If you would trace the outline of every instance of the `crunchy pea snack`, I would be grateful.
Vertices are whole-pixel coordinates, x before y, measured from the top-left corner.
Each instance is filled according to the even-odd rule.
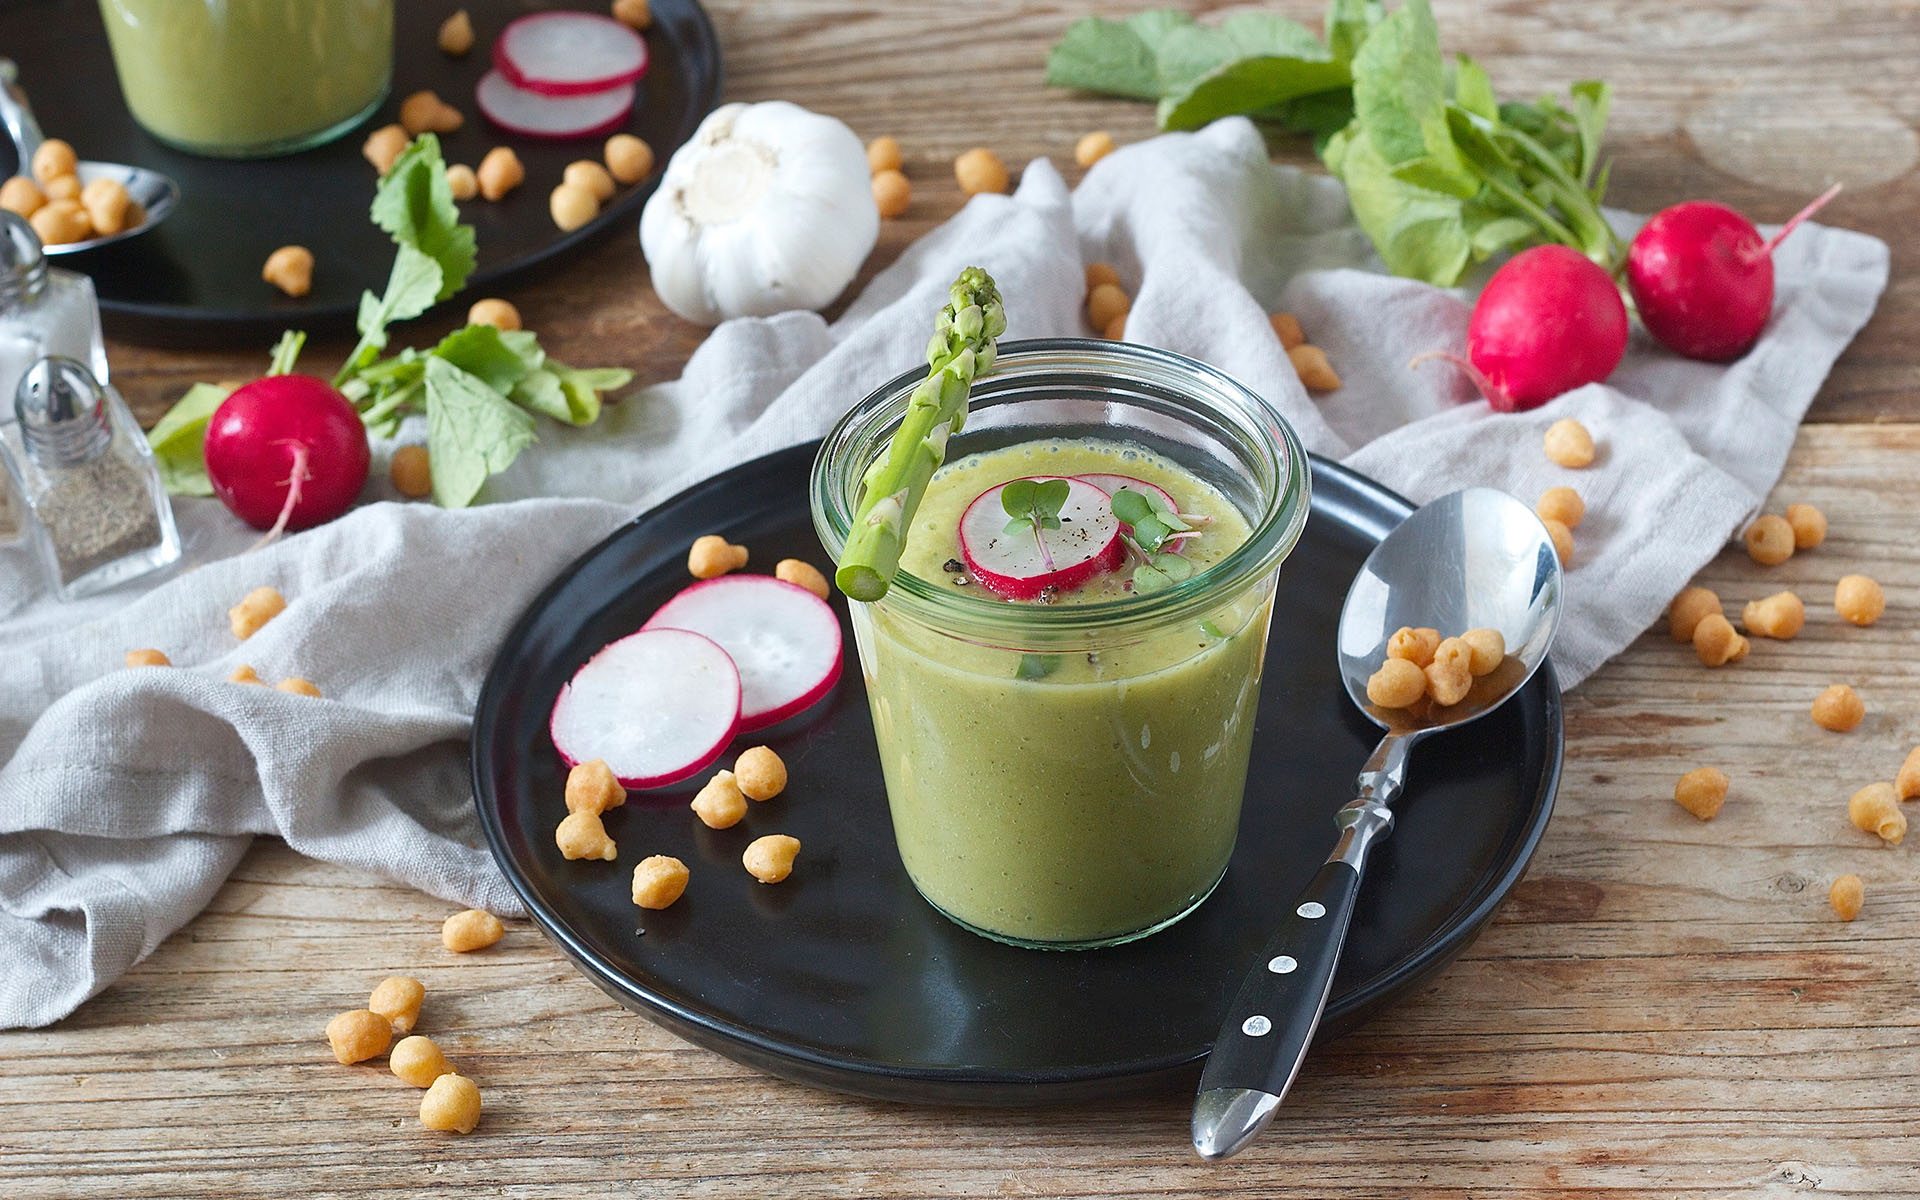
[[[277,691],[314,698],[322,698],[322,691],[309,680],[299,677],[291,677],[283,680],[274,686]]]
[[[325,1032],[334,1056],[339,1063],[346,1065],[364,1061],[387,1051],[392,1036],[392,1028],[387,1018],[369,1010],[352,1010],[337,1014],[328,1022]]]
[[[156,649],[139,649],[127,651],[124,658],[124,665],[129,668],[139,667],[166,666],[173,665],[167,655]]]
[[[1544,521],[1557,521],[1570,530],[1576,528],[1584,517],[1585,507],[1584,502],[1576,490],[1566,486],[1555,486],[1544,491],[1536,505],[1536,513]]]
[[[794,861],[801,847],[799,840],[787,835],[775,834],[758,838],[748,846],[743,854],[743,863],[749,873],[762,883],[779,883],[790,875]]]
[[[287,603],[281,593],[271,587],[261,587],[253,590],[237,605],[229,610],[230,623],[234,636],[240,640],[246,640],[285,609]]]
[[[1116,142],[1109,132],[1103,130],[1086,133],[1076,143],[1074,154],[1076,163],[1083,168],[1090,167],[1116,149]]]
[[[516,331],[523,328],[521,314],[511,302],[500,298],[484,298],[471,305],[468,314],[468,324],[489,325],[503,331]]]
[[[410,139],[405,129],[397,123],[381,127],[370,133],[363,144],[362,151],[363,155],[380,175],[385,175],[406,148]]]
[[[1290,348],[1287,352],[1290,362],[1304,387],[1311,392],[1325,392],[1340,389],[1342,382],[1323,349],[1307,343],[1303,343]]]
[[[756,746],[742,753],[736,761],[733,774],[741,792],[750,799],[757,801],[770,800],[784,790],[788,780],[788,773],[784,763],[776,753],[766,746]]]
[[[231,683],[264,686],[264,681],[258,675],[254,668],[247,664],[239,664],[228,677],[227,681]]]
[[[745,566],[749,556],[746,546],[728,543],[722,536],[709,534],[695,539],[689,551],[688,568],[693,577],[703,579],[714,578]]]
[[[714,829],[730,828],[744,818],[748,810],[747,800],[736,780],[734,772],[723,770],[716,773],[695,797],[690,806],[704,825]]]
[[[635,868],[632,885],[632,900],[639,907],[654,910],[665,909],[678,900],[684,893],[691,874],[684,862],[676,857],[656,855],[642,860]]]
[[[1902,801],[1920,798],[1920,747],[1916,747],[1907,756],[1896,777],[1895,785],[1898,796]]]
[[[1547,519],[1543,521],[1555,550],[1556,556],[1563,567],[1571,567],[1574,552],[1574,543],[1570,527],[1556,519]]]
[[[602,819],[597,811],[582,810],[572,812],[560,822],[555,834],[556,844],[567,860],[591,859],[613,861],[617,856],[617,846],[605,829]]]
[[[396,1032],[408,1033],[416,1023],[425,994],[424,985],[411,977],[389,977],[381,982],[371,993],[367,1009],[387,1019]]]
[[[603,159],[611,175],[622,184],[638,183],[651,172],[655,156],[649,144],[639,137],[629,134],[617,134],[607,140],[603,150]]]
[[[1724,773],[1713,767],[1702,767],[1685,773],[1675,784],[1674,799],[1676,803],[1702,822],[1712,819],[1722,807],[1731,783]]]
[[[311,251],[300,245],[285,245],[270,253],[262,268],[262,279],[290,297],[298,298],[307,295],[310,290],[315,259]]]
[[[498,917],[482,910],[470,909],[452,915],[443,923],[442,936],[444,948],[457,953],[466,953],[493,945],[504,936],[505,929]]]
[[[434,1079],[422,1098],[419,1116],[420,1122],[429,1129],[467,1134],[477,1126],[481,1111],[481,1097],[478,1087],[468,1078],[449,1072]]]
[[[891,135],[882,135],[869,142],[866,151],[870,173],[875,174],[890,170],[897,171],[903,168],[903,154],[898,140]]]
[[[1805,620],[1804,604],[1793,591],[1783,591],[1763,599],[1750,602],[1743,608],[1742,623],[1749,633],[1765,637],[1784,640],[1793,638],[1802,630]]]
[[[1837,877],[1830,886],[1829,895],[1830,903],[1843,922],[1850,922],[1855,919],[1863,906],[1864,896],[1864,886],[1859,876],[1849,873]]]
[[[476,171],[476,177],[481,195],[488,201],[499,201],[525,180],[525,169],[514,150],[505,146],[495,146],[485,155]]]
[[[1784,518],[1770,513],[1756,519],[1745,531],[1743,538],[1750,557],[1757,563],[1771,566],[1784,562],[1794,554],[1796,541],[1793,529]]]
[[[1433,657],[1442,640],[1438,630],[1430,628],[1402,627],[1387,639],[1387,656],[1392,659],[1403,659],[1423,669],[1433,661]]]
[[[954,168],[956,180],[963,192],[969,196],[984,193],[1004,193],[1009,189],[1010,179],[1007,167],[993,151],[983,146],[966,151],[955,159]]]
[[[1423,669],[1410,660],[1388,657],[1368,680],[1366,693],[1370,702],[1384,708],[1406,708],[1418,702],[1426,693],[1427,678]]]
[[[1717,667],[1729,662],[1737,662],[1745,657],[1749,647],[1747,639],[1738,633],[1721,613],[1709,613],[1696,624],[1692,640],[1697,656],[1703,665]]]
[[[454,1069],[438,1045],[427,1037],[416,1035],[404,1038],[392,1047],[389,1056],[390,1068],[395,1076],[416,1087],[428,1089],[440,1076],[454,1073]]]
[[[1810,504],[1797,503],[1787,506],[1785,517],[1794,534],[1796,549],[1811,549],[1823,543],[1827,530],[1827,519],[1820,509]]]
[[[1879,837],[1888,845],[1899,845],[1907,828],[1907,821],[1893,785],[1882,782],[1868,785],[1855,792],[1848,802],[1848,817],[1856,827]]]
[[[1836,584],[1835,607],[1840,616],[1852,624],[1863,627],[1873,625],[1885,611],[1885,597],[1881,586],[1870,577],[1859,574],[1851,574],[1841,578]]]
[[[1831,685],[1812,702],[1811,713],[1813,720],[1824,728],[1837,732],[1846,732],[1856,727],[1865,716],[1865,704],[1852,687],[1845,685]]]
[[[1690,643],[1700,622],[1709,615],[1724,615],[1722,604],[1716,593],[1704,587],[1690,586],[1676,596],[1669,607],[1669,630],[1675,642]]]
[[[1582,469],[1594,462],[1596,451],[1592,435],[1578,420],[1563,418],[1552,423],[1544,433],[1543,448],[1547,458],[1558,465],[1572,469]]]
[[[1289,352],[1296,347],[1305,344],[1306,340],[1303,328],[1295,315],[1288,312],[1276,312],[1269,315],[1270,324],[1283,349]]]
[[[1470,649],[1470,674],[1476,678],[1492,673],[1506,658],[1506,646],[1504,637],[1497,629],[1481,628],[1468,631],[1458,638]]]
[[[1130,296],[1116,283],[1102,283],[1093,286],[1088,292],[1086,298],[1086,308],[1090,323],[1096,328],[1104,329],[1117,317],[1124,317],[1130,312],[1131,304]]]
[[[460,9],[444,20],[438,30],[437,43],[440,50],[449,57],[462,57],[470,51],[475,41],[475,34],[469,15],[465,9]]]
[[[1432,660],[1424,670],[1428,682],[1427,691],[1437,704],[1444,706],[1455,704],[1464,699],[1471,686],[1473,676],[1470,667],[1472,660],[1472,648],[1462,639],[1455,637],[1443,640],[1436,649]]]
[[[872,195],[881,218],[892,219],[904,215],[910,207],[912,190],[910,182],[901,170],[889,168],[875,172],[870,180]]]
[[[565,801],[569,812],[588,811],[598,813],[624,805],[628,794],[603,759],[594,759],[576,765],[569,771],[565,791]]]
[[[776,578],[805,588],[823,600],[829,599],[829,587],[826,577],[811,564],[799,559],[784,559],[777,564],[774,572]]]

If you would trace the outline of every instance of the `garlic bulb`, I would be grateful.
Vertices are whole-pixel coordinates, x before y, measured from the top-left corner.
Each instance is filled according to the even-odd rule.
[[[735,317],[824,307],[847,286],[876,242],[879,224],[863,143],[843,122],[783,101],[726,104],[705,118],[693,138],[673,155],[641,218],[640,237],[656,290],[670,310],[704,325]]]

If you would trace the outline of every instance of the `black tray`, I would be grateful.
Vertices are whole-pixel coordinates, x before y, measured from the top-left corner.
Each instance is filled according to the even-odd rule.
[[[687,810],[688,793],[634,796],[606,820],[622,851],[618,863],[565,862],[553,843],[566,773],[547,737],[547,715],[563,681],[603,643],[629,632],[686,582],[685,549],[694,533],[718,532],[748,546],[761,569],[786,555],[823,561],[803,500],[814,446],[800,446],[745,464],[680,494],[627,525],[562,573],[508,635],[481,693],[472,745],[476,803],[492,851],[542,928],[603,990],[697,1044],[801,1083],[896,1101],[1005,1105],[1064,1102],[1192,1082],[1239,982],[1269,936],[1274,920],[1318,867],[1335,838],[1332,818],[1379,733],[1348,701],[1335,670],[1334,627],[1348,584],[1368,550],[1410,510],[1401,498],[1340,466],[1314,459],[1312,518],[1281,574],[1239,845],[1224,881],[1201,909],[1167,931],[1120,948],[1066,953],[1010,948],[959,929],[917,896],[895,853],[861,674],[851,657],[838,688],[811,711],[761,735],[791,766],[793,786],[730,831],[707,830]],[[1550,665],[1496,714],[1417,749],[1394,835],[1374,852],[1322,1035],[1345,1031],[1446,964],[1468,944],[1522,874],[1548,821],[1563,754],[1560,694]],[[662,913],[641,913],[628,898],[633,863],[654,853],[678,855],[694,873],[687,896]],[[738,861],[746,842],[769,831],[795,834],[804,846],[795,875],[774,888],[752,882]]]
[[[480,260],[464,294],[447,302],[462,306],[608,234],[636,237],[639,213],[669,155],[687,139],[720,96],[720,52],[714,28],[696,0],[655,0],[647,41],[651,62],[626,130],[645,138],[656,152],[656,172],[640,185],[621,187],[592,223],[562,234],[548,214],[548,196],[568,162],[600,156],[604,137],[554,142],[509,135],[483,119],[474,102],[473,86],[490,64],[490,43],[507,22],[528,12],[561,7],[605,12],[604,4],[547,3],[542,0],[469,0],[443,5],[397,2],[392,93],[365,125],[324,146],[292,156],[244,161],[197,157],[167,148],[140,129],[124,106],[96,0],[3,0],[0,4],[0,51],[18,62],[23,84],[46,135],[67,139],[83,159],[126,162],[165,171],[181,185],[181,204],[159,227],[137,238],[59,259],[58,265],[92,275],[110,334],[171,345],[257,343],[263,350],[277,332],[291,326],[317,333],[348,333],[361,290],[383,288],[395,254],[391,241],[366,218],[377,176],[359,151],[368,130],[395,121],[401,98],[428,87],[466,114],[463,129],[441,138],[448,161],[476,165],[492,145],[511,145],[526,166],[527,180],[500,203],[473,200],[462,205],[463,219],[476,227]],[[312,292],[299,300],[283,296],[259,277],[271,251],[289,243],[310,247],[317,259]],[[465,58],[449,59],[436,49],[437,25],[457,6],[470,11],[477,43]],[[0,136],[0,177],[17,170],[12,144]]]

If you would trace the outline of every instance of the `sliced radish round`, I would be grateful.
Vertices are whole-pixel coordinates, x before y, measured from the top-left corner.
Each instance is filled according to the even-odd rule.
[[[636,82],[647,72],[648,54],[644,40],[628,26],[608,16],[576,12],[546,12],[524,16],[508,24],[493,44],[493,65],[510,83],[522,89],[547,96],[576,96],[606,91]]]
[[[808,589],[765,575],[728,575],[692,584],[662,606],[645,624],[642,629],[684,629],[706,636],[729,653],[739,672],[742,690],[740,730],[744,732],[773,724],[807,708],[821,698],[839,678],[842,662],[841,624],[829,605]]]
[[[988,489],[973,500],[962,516],[958,538],[968,568],[983,586],[1000,595],[1016,599],[1034,599],[1044,590],[1066,591],[1123,564],[1126,552],[1108,495],[1098,487],[1080,478],[1066,478],[1070,490],[1059,514],[1061,524],[1058,529],[1008,531],[1009,516],[1001,504],[1002,485]],[[1035,476],[1034,483],[1062,477]]]
[[[717,760],[738,728],[742,692],[740,676],[727,652],[709,638],[679,629],[646,629],[607,644],[574,674],[556,701],[550,719],[550,736],[568,766],[598,758],[605,761],[624,786],[635,789],[663,786],[688,778]]]
[[[1074,477],[1094,485],[1110,497],[1123,488],[1151,497],[1155,497],[1169,509],[1177,514],[1179,510],[1174,497],[1163,488],[1139,478],[1119,474],[1097,473]],[[1184,550],[1186,537],[1169,538],[1162,548],[1163,552],[1178,554]],[[1131,533],[1131,527],[1123,524],[1122,529]]]
[[[513,133],[531,137],[558,139],[593,136],[611,131],[625,123],[633,105],[637,90],[630,84],[586,95],[570,96],[544,95],[514,86],[500,71],[492,70],[483,75],[476,88],[476,104],[490,121]]]

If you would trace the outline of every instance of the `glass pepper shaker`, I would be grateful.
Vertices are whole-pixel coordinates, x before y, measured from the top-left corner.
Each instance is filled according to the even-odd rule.
[[[12,422],[12,405],[8,402],[30,364],[53,354],[87,363],[96,379],[106,382],[108,370],[96,297],[91,280],[83,274],[48,267],[40,241],[28,222],[12,212],[0,210],[0,428]],[[11,510],[4,478],[0,478],[0,542],[10,541],[17,532],[20,516]]]
[[[23,509],[22,522],[56,594],[65,601],[96,592],[173,563],[182,553],[172,511],[149,446],[117,391],[98,382],[84,363],[53,356],[31,364],[14,391],[14,423],[0,428],[0,455]]]

